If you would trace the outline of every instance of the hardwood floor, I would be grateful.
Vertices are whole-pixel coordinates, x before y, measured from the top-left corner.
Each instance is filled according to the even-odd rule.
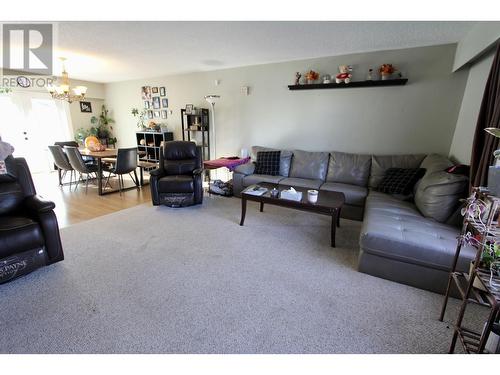
[[[80,183],[75,192],[74,185],[71,188],[67,185],[60,187],[58,184],[58,179],[56,171],[51,173],[33,174],[33,178],[37,192],[45,198],[54,201],[56,205],[55,211],[61,228],[80,222],[145,203],[151,204],[150,186],[147,185],[141,188],[124,191],[121,196],[118,192],[100,197],[97,192],[97,186],[89,181],[88,194],[85,193],[85,185]],[[132,180],[124,178],[126,186],[133,186]],[[117,180],[111,182],[113,187],[117,187]]]

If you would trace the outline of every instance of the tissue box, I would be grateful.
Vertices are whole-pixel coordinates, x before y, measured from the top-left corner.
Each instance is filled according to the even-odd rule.
[[[289,190],[283,190],[280,195],[280,198],[290,200],[297,201],[301,201],[302,199],[302,192],[293,191]]]

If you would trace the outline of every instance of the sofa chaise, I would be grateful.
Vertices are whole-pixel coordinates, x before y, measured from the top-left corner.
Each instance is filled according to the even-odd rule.
[[[341,191],[345,196],[346,202],[341,212],[343,218],[363,221],[359,242],[360,246],[358,270],[368,274],[440,293],[445,291],[460,229],[456,223],[459,200],[466,192],[468,180],[466,176],[448,173],[446,169],[454,164],[447,158],[437,154],[387,155],[367,155],[338,152],[310,152],[299,150],[281,150],[279,176],[254,174],[256,164],[252,162],[236,167],[233,176],[234,195],[239,196],[244,188],[256,183],[269,182],[284,186],[296,186],[322,190]],[[416,183],[411,197],[395,196],[378,192],[377,188],[388,168],[420,168],[425,168],[425,175]],[[470,260],[474,258],[474,250],[465,247],[461,253],[457,268],[463,271],[468,270]],[[277,150],[254,145],[251,158],[255,161],[258,151]]]

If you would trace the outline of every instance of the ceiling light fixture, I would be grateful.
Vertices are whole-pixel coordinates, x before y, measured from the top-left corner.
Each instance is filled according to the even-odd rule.
[[[51,95],[54,99],[65,100],[71,103],[74,101],[79,101],[84,99],[88,87],[82,86],[77,86],[71,89],[70,84],[69,76],[66,70],[65,65],[66,58],[60,58],[62,65],[62,74],[60,80],[60,85],[55,85],[51,84],[47,85],[47,89]]]

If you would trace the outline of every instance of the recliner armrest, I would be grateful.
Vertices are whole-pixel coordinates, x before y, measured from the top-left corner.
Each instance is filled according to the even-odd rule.
[[[234,168],[234,172],[246,175],[250,175],[254,173],[255,169],[255,165],[253,162],[249,162],[249,163],[238,165],[238,166]]]
[[[164,175],[165,173],[163,168],[156,168],[156,169],[149,171],[150,176],[160,177]]]
[[[203,172],[203,168],[198,168],[192,171],[193,175],[199,175]]]
[[[35,196],[30,196],[25,198],[24,203],[25,208],[33,212],[40,213],[48,212],[52,211],[55,207],[55,203],[51,201],[45,199],[38,195],[33,195]]]

